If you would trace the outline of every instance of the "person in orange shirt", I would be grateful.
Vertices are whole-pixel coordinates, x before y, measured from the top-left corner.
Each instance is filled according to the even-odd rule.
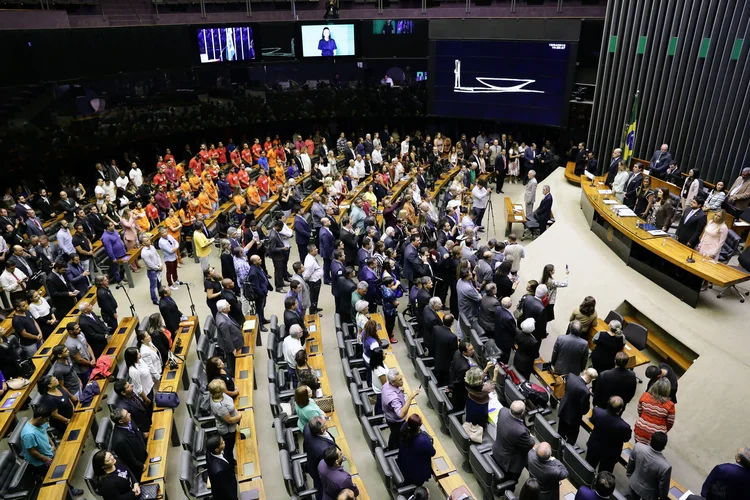
[[[270,150],[273,147],[270,136],[267,136],[265,141],[263,145],[263,149],[266,151]]]
[[[304,144],[307,149],[309,155],[312,156],[314,151],[315,145],[311,135],[308,135],[308,137],[304,142]]]
[[[246,193],[247,197],[248,203],[254,210],[260,207],[261,201],[256,179],[252,179]]]
[[[220,142],[219,141],[217,150],[218,154],[218,163],[223,166],[227,163],[226,150],[226,149],[222,142]]]
[[[183,200],[183,201],[180,209],[178,213],[182,226],[182,230],[183,236],[191,236],[193,232],[193,226],[196,221],[195,216],[190,212],[189,203],[187,198]],[[188,254],[191,254],[191,247],[187,246],[188,250]],[[184,237],[183,240],[186,241]]]
[[[179,196],[177,192],[175,190],[175,186],[174,184],[170,184],[170,188],[167,192],[167,196],[169,200],[173,207],[175,207],[179,205]]]
[[[280,165],[276,165],[278,166],[274,169],[275,177],[275,183],[277,187],[283,185],[285,182],[285,177],[284,168]]]
[[[247,203],[244,196],[239,188],[235,188],[233,196],[233,200],[235,207],[235,217],[239,220],[238,225],[241,225],[244,215],[245,207]]]
[[[209,179],[208,181],[204,181],[203,185],[206,194],[211,202],[212,210],[213,211],[217,210],[219,205],[218,202],[218,190],[216,186],[213,181]]]
[[[182,192],[183,196],[185,196],[191,192],[190,185],[185,175],[184,174],[180,179],[180,184],[179,186]]]
[[[201,178],[197,175],[188,173],[188,181],[190,185],[190,190],[195,198],[198,194],[200,189],[201,183]]]
[[[188,200],[188,208],[191,218],[197,218],[200,211],[200,201],[190,193]]]
[[[249,175],[246,169],[240,169],[240,170],[237,174],[237,175],[239,182],[240,188],[244,190],[245,189],[249,186]]]
[[[182,226],[181,221],[179,217],[175,212],[174,208],[170,208],[164,222],[169,234],[180,244],[181,240],[181,232]],[[181,262],[181,257],[179,249],[177,255],[179,265]]]
[[[272,143],[275,149],[279,144],[281,144],[282,143],[278,134],[276,134],[274,139],[272,142]]]
[[[252,157],[252,152],[249,147],[247,143],[243,143],[243,149],[241,152],[241,156],[242,160],[245,165],[250,166],[253,164]]]
[[[254,138],[254,143],[252,147],[252,156],[255,164],[260,156],[260,152],[262,151],[262,147],[261,146],[258,138]]]
[[[199,189],[198,202],[199,200],[199,209],[200,213],[206,216],[212,214],[212,207],[211,202],[205,190],[205,186],[201,186]]]
[[[150,228],[150,224],[146,212],[143,207],[142,202],[138,201],[135,208],[132,210],[135,220],[136,224],[141,231],[148,231]]]
[[[277,165],[276,155],[276,151],[272,148],[267,151],[267,159],[269,167],[269,169],[274,169]]]
[[[257,185],[261,203],[263,203],[267,200],[270,195],[269,178],[265,170],[261,169],[260,174],[257,180]]]
[[[217,180],[218,178],[218,168],[214,161],[212,163],[207,166],[204,170],[202,174],[202,179],[214,179],[215,176]]]
[[[184,162],[183,164],[182,162],[175,165],[175,169],[177,173],[177,178],[180,179],[185,175],[185,169]]]

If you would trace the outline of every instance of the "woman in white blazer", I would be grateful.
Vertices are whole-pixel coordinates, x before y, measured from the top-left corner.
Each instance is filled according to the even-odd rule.
[[[699,192],[702,186],[702,182],[700,179],[700,172],[696,169],[690,169],[684,183],[681,195],[682,200],[681,200],[683,212],[689,203]]]
[[[141,362],[146,365],[157,388],[161,377],[163,365],[161,354],[153,343],[151,337],[147,331],[140,331],[137,333],[137,337],[141,358]]]
[[[147,408],[151,408],[153,399],[154,381],[147,365],[143,361],[137,347],[130,347],[125,350],[124,358],[128,371],[128,376],[133,386],[133,391],[140,396]]]

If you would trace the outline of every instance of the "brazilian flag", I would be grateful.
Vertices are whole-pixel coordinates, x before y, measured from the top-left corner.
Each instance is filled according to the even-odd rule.
[[[624,137],[623,156],[622,156],[624,163],[625,161],[629,167],[630,163],[630,160],[634,153],[637,118],[637,113],[639,94],[636,92],[633,105],[631,117],[629,124],[625,130]]]

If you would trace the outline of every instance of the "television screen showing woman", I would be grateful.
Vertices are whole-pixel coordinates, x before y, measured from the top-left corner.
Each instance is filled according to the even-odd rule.
[[[328,57],[351,56],[355,55],[354,24],[327,24],[325,25],[305,25],[301,26],[303,57]]]

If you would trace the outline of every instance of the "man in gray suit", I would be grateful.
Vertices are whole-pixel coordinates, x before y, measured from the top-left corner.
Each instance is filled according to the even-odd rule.
[[[668,462],[662,453],[668,442],[667,434],[658,430],[652,435],[650,444],[636,443],[629,460],[626,471],[628,476],[630,489],[629,496],[630,500],[666,500],[668,497],[672,466]]]
[[[524,201],[525,205],[525,214],[528,218],[528,216],[533,213],[533,206],[535,202],[536,193],[537,187],[537,181],[535,178],[536,173],[533,169],[528,172],[528,182],[525,189]]]
[[[27,210],[26,229],[28,237],[35,236],[40,236],[45,234],[42,221],[37,217],[35,212],[32,208],[32,210]]]
[[[244,338],[242,332],[241,327],[229,314],[231,308],[230,303],[223,299],[217,302],[217,307],[216,324],[218,331],[218,340],[219,346],[226,352],[227,372],[234,375],[235,358],[240,352],[244,345]]]
[[[548,442],[543,442],[538,445],[536,450],[533,449],[528,452],[528,465],[529,475],[537,480],[540,486],[540,493],[539,500],[559,500],[559,482],[568,477],[568,472],[565,466],[558,460],[552,457],[552,449]]]
[[[528,454],[535,444],[534,440],[524,422],[525,404],[521,400],[512,402],[509,408],[502,408],[499,413],[497,423],[497,432],[492,451],[492,457],[503,472],[506,480],[517,481],[528,460]]]
[[[557,338],[554,345],[551,360],[554,370],[561,375],[567,375],[570,373],[580,373],[585,369],[588,358],[588,342],[580,336],[582,327],[580,321],[576,320],[570,323],[568,335],[562,335]]]
[[[457,291],[459,310],[459,314],[464,314],[470,323],[477,317],[479,305],[482,299],[482,297],[477,290],[474,285],[472,272],[465,268],[460,271],[460,279],[457,285]],[[460,326],[459,320],[459,339],[469,338],[469,332],[462,332]]]

